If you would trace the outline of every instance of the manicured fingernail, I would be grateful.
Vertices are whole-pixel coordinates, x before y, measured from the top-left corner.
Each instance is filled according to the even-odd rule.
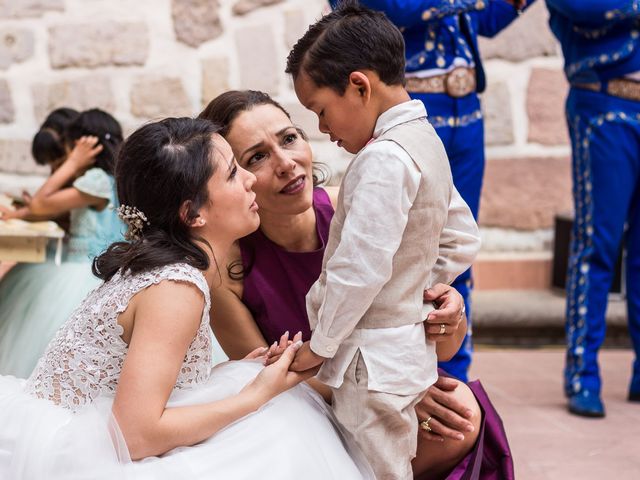
[[[296,350],[300,348],[303,344],[304,343],[300,340],[298,340],[298,341],[292,344],[292,348],[296,349]]]
[[[456,437],[456,439],[462,441],[460,440],[464,440],[464,436],[462,434],[458,434],[454,437]]]
[[[287,329],[283,335],[283,336],[287,337],[289,335],[289,331]]]
[[[465,430],[469,432],[473,432],[475,430],[473,425],[467,425],[465,429]]]

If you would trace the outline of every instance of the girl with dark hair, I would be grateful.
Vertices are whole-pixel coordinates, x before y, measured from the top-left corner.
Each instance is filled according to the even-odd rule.
[[[65,159],[67,152],[66,153],[65,131],[68,125],[78,117],[79,113],[74,109],[62,107],[54,110],[48,115],[38,131],[35,135],[32,142],[32,155],[37,164],[42,165],[49,165],[53,172]]]
[[[91,274],[90,260],[113,242],[121,239],[124,228],[115,211],[117,204],[113,168],[116,152],[122,140],[122,130],[117,121],[108,113],[95,109],[83,112],[67,125],[64,135],[66,151],[70,152],[65,160],[45,182],[32,198],[21,218],[29,220],[55,219],[68,213],[70,218],[68,233],[64,243],[62,266],[57,266],[50,262],[42,264],[24,264],[13,267],[0,283],[0,373],[25,377],[29,375],[53,334],[88,292],[100,282]],[[3,220],[11,215],[2,215]]]
[[[315,374],[315,370],[299,373],[287,371],[301,342],[289,344],[279,361],[268,367],[262,365],[267,348],[255,349],[243,361],[225,362],[212,369],[211,348],[212,334],[209,324],[210,288],[221,280],[217,265],[223,265],[233,242],[259,227],[253,184],[256,176],[239,167],[228,144],[209,121],[171,118],[143,126],[127,139],[119,154],[116,170],[118,191],[122,204],[118,211],[128,224],[127,241],[114,243],[94,261],[94,271],[105,281],[89,294],[57,334],[27,381],[0,376],[0,477],[29,479],[114,478],[174,479],[255,478],[276,467],[278,478],[341,479],[374,478],[356,450],[351,451],[334,425],[325,405],[315,392],[299,383]]]

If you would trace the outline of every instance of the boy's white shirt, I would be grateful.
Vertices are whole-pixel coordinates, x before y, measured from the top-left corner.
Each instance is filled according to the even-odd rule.
[[[437,362],[434,343],[426,341],[423,322],[399,327],[369,329],[355,328],[391,275],[392,261],[401,241],[411,207],[417,195],[421,174],[407,152],[393,141],[381,141],[368,144],[354,160],[342,184],[345,219],[340,243],[326,265],[326,281],[324,286],[317,281],[307,294],[307,306],[320,305],[319,309],[307,308],[311,324],[315,325],[311,340],[311,350],[327,359],[318,375],[319,380],[337,389],[342,383],[345,371],[358,350],[362,353],[367,367],[370,390],[407,395],[421,392],[437,379]],[[437,283],[450,283],[470,266],[478,252],[480,243],[477,225],[467,205],[454,187],[445,227],[440,235],[439,256],[431,274],[431,286]],[[379,116],[374,132],[374,139],[393,126],[427,116],[422,102],[413,100],[393,107]],[[363,235],[367,236],[366,242],[361,241]],[[360,238],[358,243],[349,239]]]

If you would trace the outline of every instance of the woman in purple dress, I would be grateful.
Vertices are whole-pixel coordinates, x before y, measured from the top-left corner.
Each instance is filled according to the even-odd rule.
[[[211,313],[211,325],[220,344],[231,359],[240,359],[257,347],[281,342],[284,332],[302,332],[303,341],[311,338],[304,296],[320,274],[325,244],[334,210],[332,201],[337,194],[337,189],[314,187],[317,181],[312,168],[312,154],[304,133],[292,123],[288,113],[265,93],[252,91],[230,91],[214,99],[200,115],[222,126],[222,134],[230,144],[238,163],[253,173],[257,180],[254,186],[261,224],[259,230],[239,241],[226,261],[227,267],[220,286],[212,291],[214,308]],[[417,407],[418,419],[429,428],[420,429],[417,455],[412,466],[418,478],[474,479],[493,480],[514,478],[512,460],[502,423],[478,381],[466,384],[442,374]],[[450,338],[433,338],[460,344],[466,331],[462,296],[450,286],[439,284],[425,292],[425,301],[434,301],[439,308],[430,314],[437,319],[435,331],[442,322],[447,324]],[[330,402],[329,388],[312,380],[308,382]]]

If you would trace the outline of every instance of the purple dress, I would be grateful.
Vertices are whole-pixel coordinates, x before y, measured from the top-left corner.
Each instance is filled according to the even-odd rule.
[[[334,211],[327,193],[322,188],[315,188],[313,194],[313,205],[316,215],[316,228],[321,247],[313,252],[289,252],[272,242],[259,230],[239,241],[243,271],[243,302],[249,309],[268,344],[274,343],[287,329],[292,335],[302,330],[304,341],[309,340],[311,335],[306,310],[305,297],[312,285],[320,276],[324,251],[328,237],[329,227]],[[514,478],[512,458],[507,438],[500,418],[479,381],[467,383],[480,405],[483,415],[478,441],[470,453],[446,476],[447,480],[510,480]],[[441,369],[439,374],[446,375]]]

